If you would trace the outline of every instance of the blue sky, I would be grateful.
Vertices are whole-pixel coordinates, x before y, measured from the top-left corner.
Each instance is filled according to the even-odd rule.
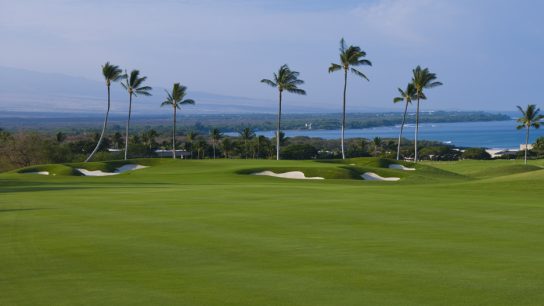
[[[54,72],[100,80],[100,64],[108,60],[128,69],[139,68],[153,86],[170,87],[173,82],[180,82],[195,90],[235,96],[243,96],[272,101],[276,93],[258,82],[262,78],[268,78],[284,62],[301,73],[308,95],[304,97],[286,97],[285,109],[288,113],[290,105],[341,105],[342,75],[326,73],[329,63],[337,61],[338,40],[342,37],[366,51],[374,66],[364,69],[371,82],[351,77],[349,81],[348,111],[351,104],[360,107],[394,107],[391,102],[399,86],[403,87],[410,79],[411,69],[419,64],[430,68],[445,85],[430,92],[426,108],[469,110],[514,110],[515,105],[538,104],[544,107],[543,98],[538,93],[544,81],[544,22],[540,15],[544,8],[543,1],[485,0],[358,0],[334,1],[312,0],[226,0],[146,1],[140,0],[94,1],[72,0],[24,0],[14,1],[0,0],[0,36],[3,40],[0,65],[44,72]]]

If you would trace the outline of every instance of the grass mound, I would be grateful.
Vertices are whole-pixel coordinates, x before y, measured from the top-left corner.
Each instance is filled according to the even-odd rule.
[[[478,171],[470,174],[472,177],[479,178],[489,178],[503,176],[516,174],[530,172],[544,169],[534,165],[505,165],[507,166],[496,167],[492,167],[488,169]]]
[[[49,172],[49,175],[60,176],[79,176],[83,175],[76,169],[80,168],[92,171],[99,170],[105,172],[112,172],[124,165],[129,164],[137,164],[145,166],[154,166],[163,163],[163,161],[159,159],[134,159],[132,160],[120,160],[97,162],[56,164],[50,164],[33,166],[27,167],[12,171],[15,173],[26,173],[41,172],[45,171]]]

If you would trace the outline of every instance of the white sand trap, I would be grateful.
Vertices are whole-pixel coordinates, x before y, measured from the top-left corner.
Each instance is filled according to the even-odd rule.
[[[378,174],[371,172],[367,172],[360,176],[365,180],[378,181],[397,181],[401,179],[397,177],[387,177],[387,178],[379,176]]]
[[[116,173],[123,173],[127,171],[131,171],[143,169],[148,167],[149,166],[145,166],[136,164],[128,164],[124,165],[114,171]]]
[[[405,167],[405,166],[398,164],[390,164],[388,167],[392,169],[395,169],[407,171],[414,171],[417,169],[413,168]]]
[[[108,176],[117,175],[121,173],[104,172],[100,170],[98,170],[92,171],[80,168],[75,169],[85,176]]]
[[[98,170],[92,171],[80,168],[76,169],[77,170],[82,174],[85,176],[108,176],[117,175],[128,171],[132,171],[147,168],[147,166],[140,165],[134,164],[127,164],[118,168],[113,172],[104,172],[100,170]]]
[[[31,174],[43,175],[47,175],[51,174],[47,171],[40,171],[36,172],[23,172],[23,174]]]
[[[271,171],[261,171],[263,172],[254,173],[251,175],[268,176],[291,179],[306,179],[321,180],[325,179],[322,177],[306,177],[304,173],[300,171],[294,171],[282,173],[275,173]]]

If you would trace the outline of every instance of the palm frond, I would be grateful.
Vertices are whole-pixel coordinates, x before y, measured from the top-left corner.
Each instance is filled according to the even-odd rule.
[[[331,65],[328,69],[328,72],[331,73],[339,70],[342,69],[342,66],[334,63],[331,63]]]
[[[363,78],[367,80],[368,81],[370,80],[361,72],[354,68],[349,69],[351,70],[351,72],[358,76]]]
[[[268,79],[262,79],[261,82],[273,87],[277,87],[277,84],[274,82]]]
[[[346,44],[344,38],[342,37],[340,41],[340,53],[344,53],[346,49]]]
[[[369,60],[363,59],[361,59],[356,61],[351,65],[356,66],[372,66],[372,64]]]
[[[190,99],[186,99],[182,101],[181,100],[180,104],[187,105],[194,105],[196,102],[194,100]]]
[[[146,91],[136,90],[134,92],[136,97],[136,94],[144,96],[152,96],[152,94]]]
[[[288,92],[300,95],[306,95],[306,91],[301,89],[295,88],[290,88],[285,90],[289,91]]]
[[[436,87],[441,86],[444,84],[440,82],[433,82],[431,83],[428,85],[427,84],[427,88],[432,88]]]

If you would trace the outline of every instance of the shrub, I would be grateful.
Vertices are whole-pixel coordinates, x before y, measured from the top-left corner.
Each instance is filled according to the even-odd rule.
[[[283,159],[301,160],[310,159],[315,159],[318,154],[318,150],[314,146],[306,144],[302,144],[300,145],[290,145],[286,147],[282,150],[280,154]]]
[[[419,150],[419,155],[420,159],[425,160],[448,161],[454,160],[458,160],[460,155],[459,151],[455,150],[448,146],[431,146],[429,147],[425,147]]]
[[[491,159],[491,156],[485,149],[481,148],[467,148],[462,154],[462,158],[465,159],[484,160],[486,160]]]

